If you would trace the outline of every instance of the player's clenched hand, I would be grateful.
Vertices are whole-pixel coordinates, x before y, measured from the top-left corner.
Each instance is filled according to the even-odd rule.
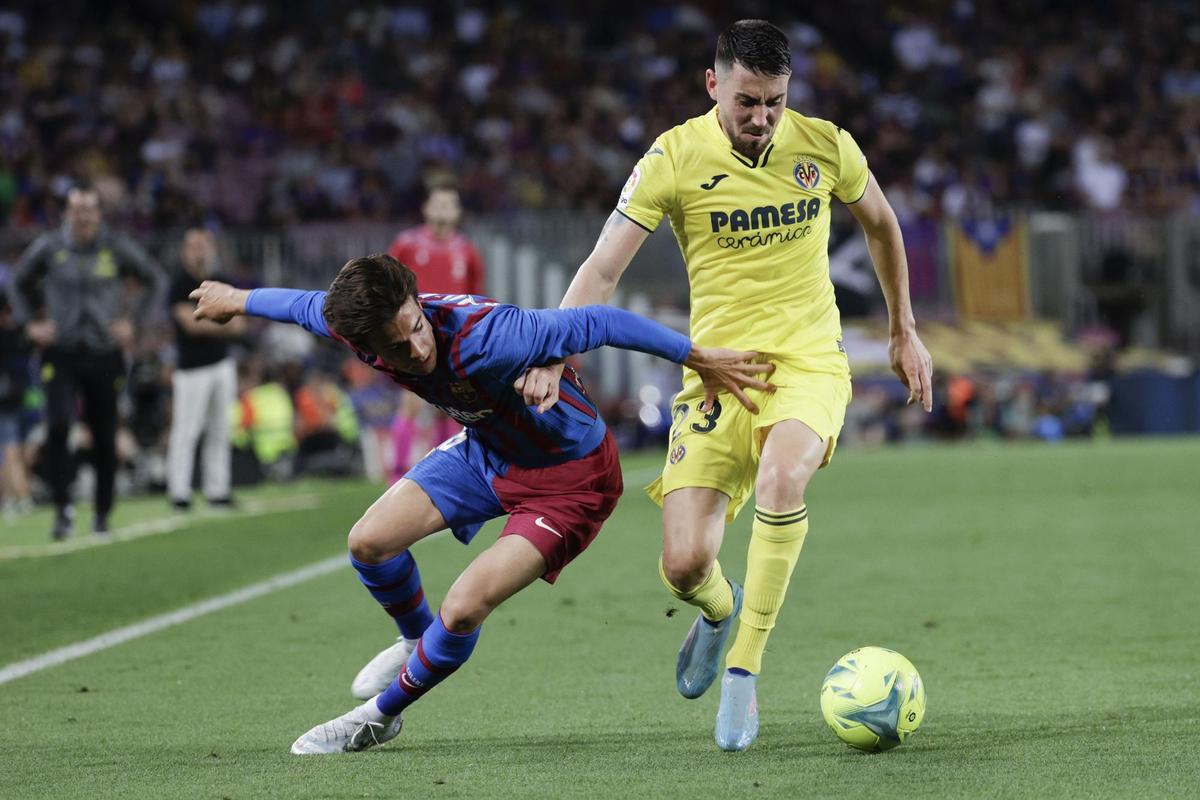
[[[719,392],[728,391],[745,407],[753,413],[758,413],[758,407],[744,392],[745,387],[764,391],[774,391],[775,387],[763,379],[774,371],[774,365],[753,362],[760,353],[749,351],[740,351],[722,348],[708,348],[694,344],[684,365],[696,371],[703,381],[706,391],[703,409],[710,409]]]
[[[530,368],[513,383],[514,389],[522,395],[526,406],[537,405],[537,413],[541,414],[553,407],[559,399],[559,381],[565,368],[564,362],[545,366]]]
[[[194,318],[200,320],[206,319],[219,323],[226,323],[235,316],[245,313],[245,304],[249,291],[237,289],[227,284],[217,281],[205,280],[189,294],[189,299],[196,301],[198,305],[193,313]]]
[[[933,399],[932,378],[932,358],[914,330],[892,334],[889,344],[889,357],[893,371],[910,391],[908,404],[919,402],[927,413],[931,411]]]

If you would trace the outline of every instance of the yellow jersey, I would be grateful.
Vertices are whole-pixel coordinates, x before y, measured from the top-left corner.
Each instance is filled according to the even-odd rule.
[[[866,159],[850,134],[832,123],[785,109],[767,148],[754,160],[735,152],[722,129],[715,108],[662,134],[636,165],[621,193],[616,210],[640,226],[653,232],[665,214],[669,219],[690,275],[691,337],[698,344],[760,351],[779,367],[824,371],[846,371],[840,324],[828,267],[831,195],[848,204],[860,200],[869,180]],[[685,383],[696,377],[686,370]]]

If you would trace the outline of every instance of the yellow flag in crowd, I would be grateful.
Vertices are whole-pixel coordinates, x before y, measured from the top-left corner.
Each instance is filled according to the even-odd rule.
[[[993,219],[951,223],[949,234],[951,271],[958,310],[964,320],[1010,321],[1026,319],[1029,311],[1027,242],[1024,223],[1008,218]]]

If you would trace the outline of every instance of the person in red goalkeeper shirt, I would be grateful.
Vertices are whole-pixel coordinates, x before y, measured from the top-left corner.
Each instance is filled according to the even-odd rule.
[[[422,208],[424,224],[398,232],[387,253],[413,271],[423,291],[449,295],[484,295],[485,266],[475,246],[458,228],[463,215],[458,188],[452,180],[441,178],[427,184],[426,195]],[[413,393],[404,392],[391,427],[394,456],[391,479],[394,484],[428,450],[460,432],[461,428],[454,420],[429,406]]]

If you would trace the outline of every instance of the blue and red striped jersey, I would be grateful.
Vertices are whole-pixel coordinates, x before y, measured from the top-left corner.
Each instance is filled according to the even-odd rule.
[[[445,412],[509,463],[524,467],[549,466],[586,455],[600,445],[606,426],[574,369],[565,369],[559,388],[559,402],[543,414],[526,405],[512,384],[526,369],[607,345],[647,352],[682,364],[692,347],[688,337],[622,309],[600,305],[566,309],[528,310],[471,295],[419,294],[422,311],[433,331],[438,350],[436,367],[428,376],[393,371],[374,355],[356,349],[328,328],[323,316],[325,293],[278,289],[260,289],[252,292],[246,304],[247,313],[300,325],[314,333],[343,341],[366,363]]]

